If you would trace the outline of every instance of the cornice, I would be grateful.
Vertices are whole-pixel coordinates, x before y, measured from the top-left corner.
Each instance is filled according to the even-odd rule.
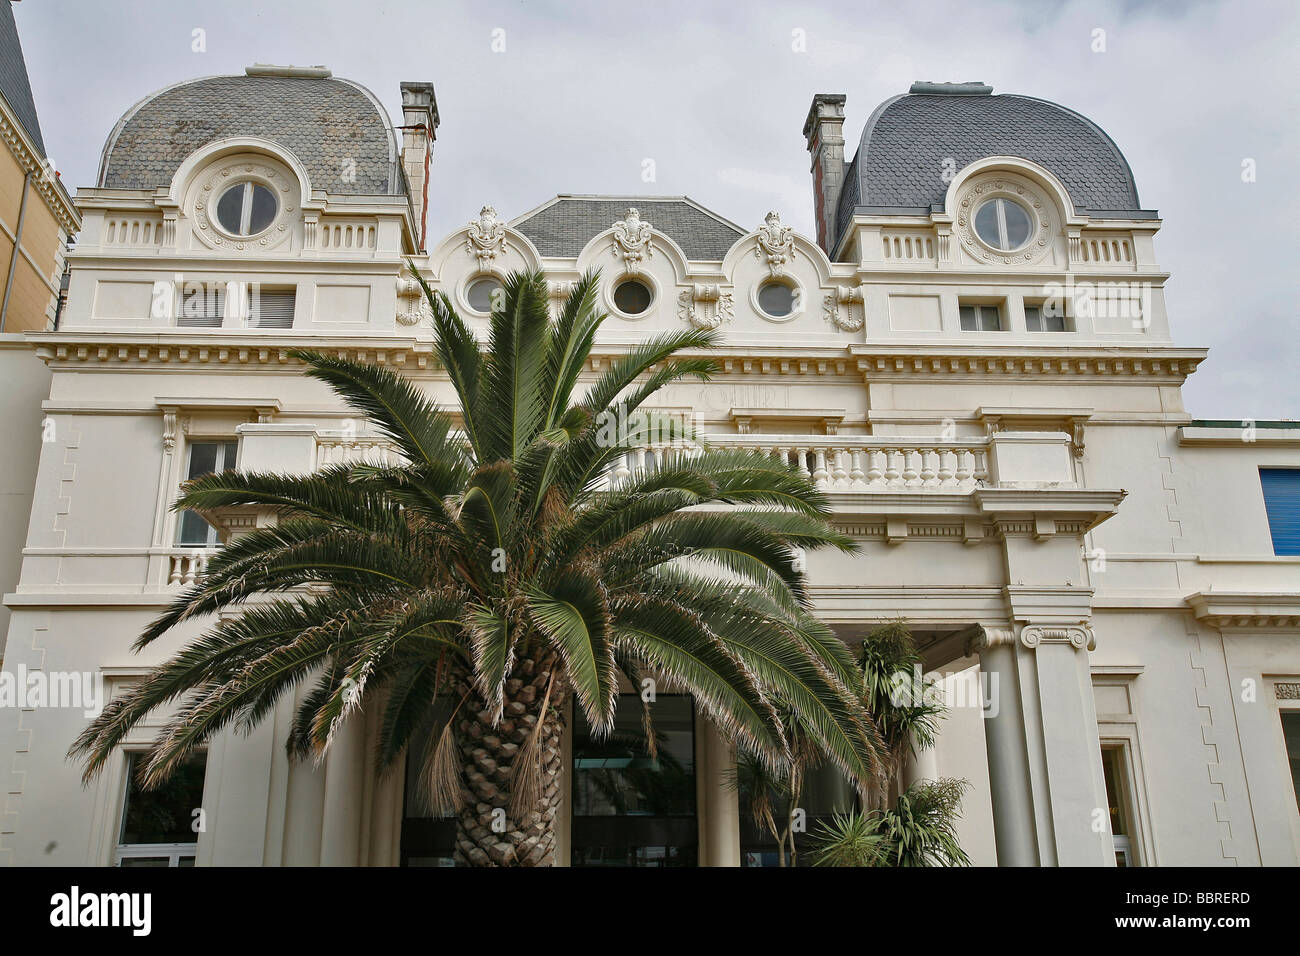
[[[718,349],[681,354],[712,358],[725,375],[865,378],[866,382],[1000,377],[1022,379],[1077,380],[1107,376],[1152,383],[1181,383],[1207,354],[1207,350],[1141,346],[1047,351],[1029,348],[974,349],[942,346],[827,346],[794,344],[738,347],[725,341]],[[431,335],[401,334],[260,333],[244,331],[86,330],[28,334],[27,340],[48,364],[127,366],[206,365],[282,366],[295,364],[287,352],[300,348],[318,349],[344,357],[416,371],[437,367]],[[636,343],[598,343],[588,362],[589,371],[601,371]]]
[[[1186,599],[1197,620],[1221,631],[1293,631],[1300,627],[1300,592],[1230,592],[1210,591],[1191,594]]]
[[[7,102],[0,96],[0,134],[23,170],[33,172],[32,183],[67,233],[72,234],[81,228],[81,218],[65,188],[55,175],[51,174],[48,164],[29,136],[11,112]]]
[[[1004,377],[1020,380],[1045,378],[1076,381],[1084,377],[1118,377],[1167,384],[1181,384],[1208,355],[1208,349],[1193,349],[1170,346],[1125,345],[1104,347],[1083,345],[1071,348],[1041,348],[1030,346],[1007,346],[992,348],[936,343],[928,346],[873,344],[851,346],[850,350],[864,376],[871,381]]]

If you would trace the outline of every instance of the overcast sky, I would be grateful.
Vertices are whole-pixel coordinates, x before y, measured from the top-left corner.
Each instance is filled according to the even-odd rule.
[[[1294,0],[1186,3],[1008,2],[933,0],[915,3],[664,2],[449,3],[371,0],[222,0],[22,0],[14,7],[47,148],[71,190],[93,184],[103,142],[118,117],[143,95],[187,77],[239,73],[252,62],[321,64],[374,90],[400,124],[399,80],[433,81],[442,117],[434,152],[429,231],[433,241],[470,219],[486,201],[511,219],[559,192],[685,194],[749,229],[772,207],[803,232],[812,232],[810,166],[800,130],[813,92],[845,92],[849,157],[873,107],[917,79],[988,82],[998,91],[1051,99],[1086,114],[1111,134],[1133,167],[1142,204],[1163,214],[1156,254],[1171,278],[1166,295],[1176,343],[1213,349],[1184,391],[1188,410],[1200,418],[1300,418],[1296,272],[1300,6]],[[1245,159],[1255,160],[1256,182],[1241,181]],[[655,182],[641,181],[646,159],[654,160]],[[1098,30],[1104,30],[1104,52],[1094,52]]]

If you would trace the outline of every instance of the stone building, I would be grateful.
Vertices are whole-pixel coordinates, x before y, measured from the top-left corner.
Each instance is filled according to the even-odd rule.
[[[1162,221],[1143,205],[1124,154],[1096,124],[1063,106],[974,84],[919,83],[872,112],[852,157],[845,151],[845,97],[818,94],[806,119],[817,236],[795,233],[775,211],[761,223],[736,223],[684,197],[559,195],[509,220],[491,206],[452,235],[425,240],[427,182],[438,112],[430,84],[403,83],[400,125],[366,89],[318,69],[255,66],[244,75],[186,81],[148,96],[122,116],[105,145],[97,183],[76,193],[82,228],[59,329],[24,336],[52,377],[43,409],[55,436],[42,444],[20,580],[10,594],[6,671],[101,676],[109,695],[195,635],[192,631],[132,655],[138,633],[231,530],[168,509],[185,477],[216,468],[301,470],[389,453],[286,353],[303,345],[399,369],[445,400],[418,287],[401,272],[407,257],[480,328],[500,280],[513,269],[544,269],[557,301],[588,266],[601,267],[605,322],[592,367],[657,331],[692,325],[721,329],[720,374],[708,385],[673,388],[660,402],[720,445],[762,449],[796,463],[831,495],[836,523],[862,543],[859,556],[808,556],[817,611],[850,642],[899,615],[909,621],[953,706],[936,749],[915,759],[907,777],[967,777],[961,836],[977,864],[1257,865],[1300,862],[1300,815],[1293,769],[1300,750],[1300,430],[1284,423],[1193,421],[1179,392],[1207,351],[1172,343],[1155,240]],[[148,727],[88,789],[63,754],[87,719],[82,706],[0,708],[0,860],[14,864],[443,864],[450,855],[449,823],[428,816],[401,776],[377,779],[370,766],[374,715],[362,715],[319,767],[289,763],[282,747],[291,701],[251,735],[218,737],[169,799],[204,811],[202,833],[142,828],[127,768]],[[606,759],[579,725],[568,731],[562,854],[566,863],[757,865],[770,859],[726,783],[732,750],[683,698],[662,701],[676,787],[672,801],[620,815],[595,795],[589,774]],[[835,780],[821,780],[810,813],[835,809]]]
[[[80,217],[46,154],[13,11],[9,2],[0,3],[0,137],[5,148],[0,149],[0,374],[5,384],[5,414],[0,423],[0,440],[7,452],[0,461],[0,587],[7,593],[16,587],[36,473],[36,454],[40,444],[41,401],[48,396],[51,378],[47,365],[36,359],[23,333],[51,330],[56,325],[67,242],[80,226]],[[7,631],[9,612],[0,608],[0,631]]]

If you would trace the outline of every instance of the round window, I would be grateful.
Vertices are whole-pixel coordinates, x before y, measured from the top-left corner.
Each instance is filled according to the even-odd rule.
[[[241,182],[230,187],[220,197],[216,206],[216,218],[221,227],[229,234],[244,237],[256,235],[267,229],[273,222],[277,214],[278,204],[274,192],[266,186],[252,182]]]
[[[489,314],[493,311],[493,307],[500,304],[497,300],[501,297],[496,294],[503,288],[497,279],[484,277],[472,281],[466,289],[466,299],[471,309],[479,314]]]
[[[613,300],[616,307],[622,314],[634,316],[643,314],[649,309],[652,299],[652,293],[649,287],[642,281],[635,279],[627,279],[616,286],[613,292]]]
[[[1033,235],[1033,221],[1029,212],[1014,200],[998,197],[984,202],[976,211],[974,219],[974,231],[988,245],[1000,251],[1012,251],[1025,245]]]
[[[760,309],[767,315],[774,318],[788,318],[795,310],[795,289],[783,282],[772,280],[768,280],[761,285],[757,294],[757,301]]]

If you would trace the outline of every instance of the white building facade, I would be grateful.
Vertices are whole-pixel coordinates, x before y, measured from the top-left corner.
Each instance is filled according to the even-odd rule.
[[[861,543],[860,554],[807,556],[817,611],[852,644],[878,624],[905,617],[953,705],[937,748],[916,758],[907,776],[970,779],[960,830],[975,863],[993,865],[1292,865],[1300,862],[1300,451],[1300,427],[1193,420],[1179,390],[1207,352],[1172,344],[1155,241],[1161,220],[1142,207],[1124,155],[1095,124],[1059,105],[970,84],[920,84],[877,108],[846,163],[843,96],[817,95],[806,120],[818,236],[798,235],[773,215],[739,226],[684,197],[560,196],[507,222],[491,206],[453,235],[425,241],[426,189],[438,112],[430,84],[402,84],[403,121],[396,127],[371,93],[324,70],[257,66],[242,76],[190,80],[146,97],[120,120],[105,146],[98,184],[76,194],[83,225],[59,329],[26,336],[52,376],[40,432],[16,453],[40,457],[4,657],[12,697],[0,710],[0,862],[15,865],[414,865],[446,862],[449,822],[427,818],[403,776],[376,777],[368,744],[377,716],[363,713],[318,767],[290,762],[283,747],[292,700],[251,734],[217,737],[173,801],[194,814],[152,825],[128,779],[132,749],[148,745],[149,727],[87,788],[65,753],[86,722],[87,700],[67,700],[73,674],[110,696],[196,636],[198,627],[132,653],[134,639],[240,521],[219,529],[169,508],[185,478],[214,469],[301,471],[389,452],[287,353],[306,346],[398,369],[447,402],[418,285],[403,274],[407,259],[482,329],[495,285],[513,269],[543,269],[558,301],[586,268],[600,267],[606,320],[590,368],[652,334],[693,324],[721,330],[720,374],[705,385],[669,389],[659,404],[718,444],[763,449],[796,463],[832,496],[836,523]],[[682,699],[670,713],[678,796],[628,822],[602,813],[587,776],[600,758],[578,725],[568,728],[562,861],[758,865],[766,856],[727,782],[732,750]]]

